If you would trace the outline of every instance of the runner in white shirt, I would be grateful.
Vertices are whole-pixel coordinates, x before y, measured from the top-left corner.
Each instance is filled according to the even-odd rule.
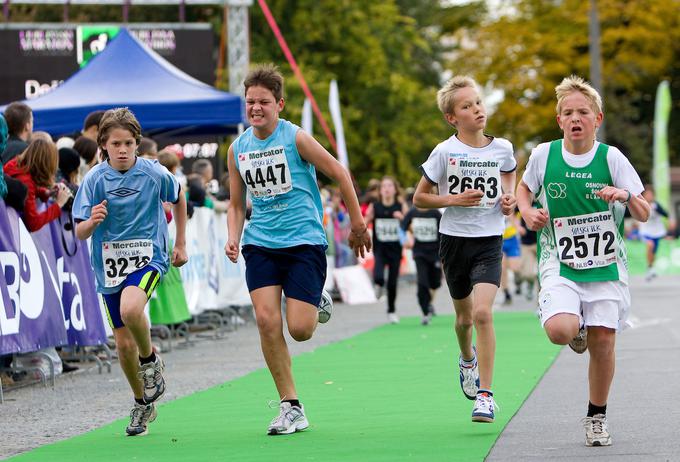
[[[619,150],[596,141],[596,132],[603,119],[601,96],[580,77],[573,76],[563,80],[556,88],[557,100],[557,122],[564,134],[564,139],[542,144],[534,149],[517,192],[518,207],[529,229],[539,231],[538,247],[540,284],[539,307],[542,324],[549,339],[555,344],[568,345],[578,353],[590,350],[588,415],[584,419],[587,446],[609,446],[611,441],[606,418],[607,400],[614,373],[616,332],[624,327],[628,309],[630,305],[625,246],[622,236],[622,224],[626,204],[633,218],[645,222],[649,215],[649,205],[641,195],[643,188],[637,173]],[[540,208],[533,207],[534,199],[540,203]]]
[[[445,208],[439,230],[441,234],[440,254],[446,279],[454,304],[456,315],[455,329],[461,353],[459,358],[460,382],[464,395],[475,402],[471,419],[476,422],[494,422],[495,404],[491,389],[495,351],[495,335],[492,319],[492,305],[501,280],[502,237],[504,226],[504,215],[511,214],[517,204],[513,195],[516,164],[511,143],[506,140],[487,136],[484,132],[487,120],[486,111],[474,80],[468,77],[458,76],[450,80],[438,93],[438,104],[448,123],[456,128],[457,133],[437,146],[422,166],[423,176],[418,185],[414,197],[414,206],[421,208]],[[473,324],[477,335],[476,349],[472,342]],[[432,185],[438,185],[438,195],[431,192]]]
[[[646,184],[643,196],[651,206],[651,211],[650,216],[647,222],[640,223],[639,230],[641,238],[645,241],[647,250],[647,261],[648,267],[646,279],[649,283],[656,275],[654,267],[655,258],[658,250],[659,241],[665,237],[667,233],[666,226],[663,220],[668,217],[668,213],[659,203],[655,201],[655,193],[652,185]]]

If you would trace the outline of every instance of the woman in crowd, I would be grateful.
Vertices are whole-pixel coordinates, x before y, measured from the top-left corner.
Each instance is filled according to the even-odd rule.
[[[67,186],[62,183],[55,183],[58,166],[58,156],[55,144],[42,138],[38,138],[33,140],[21,154],[10,161],[4,167],[5,174],[22,182],[28,189],[22,216],[24,223],[30,232],[37,231],[49,222],[60,216],[62,208],[72,196]],[[54,195],[55,202],[51,204],[43,211],[39,211],[37,199],[46,202]]]

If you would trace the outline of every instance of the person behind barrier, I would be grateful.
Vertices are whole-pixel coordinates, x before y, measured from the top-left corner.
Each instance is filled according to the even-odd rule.
[[[348,241],[355,253],[363,255],[371,247],[371,240],[361,214],[358,200],[348,171],[310,135],[289,121],[279,118],[279,113],[284,109],[283,78],[275,65],[259,65],[248,74],[244,82],[247,120],[251,126],[229,146],[228,159],[231,197],[228,215],[228,241],[224,250],[230,261],[237,263],[242,238],[246,270],[246,281],[254,308],[264,356],[280,397],[279,413],[266,430],[269,435],[288,434],[305,429],[309,425],[295,387],[290,356],[282,330],[281,296],[286,295],[286,317],[289,333],[297,342],[311,339],[318,322],[327,322],[331,315],[332,301],[324,289],[327,265],[325,251],[328,246],[322,221],[323,208],[316,178],[316,168],[338,183],[351,220],[352,232]],[[252,217],[245,229],[246,191],[252,200]]]
[[[133,392],[134,402],[126,432],[128,436],[146,435],[148,423],[155,419],[157,412],[154,403],[165,393],[164,362],[152,349],[149,324],[144,312],[144,307],[171,263],[178,268],[187,262],[185,243],[186,205],[176,178],[157,162],[138,157],[136,151],[141,135],[141,128],[133,113],[126,108],[108,110],[102,117],[98,134],[98,144],[106,160],[90,170],[78,190],[73,207],[73,215],[77,223],[76,234],[79,239],[92,238],[91,264],[94,268],[97,290],[102,295],[114,336],[122,369]],[[170,260],[168,253],[168,230],[162,202],[173,202],[177,233]]]
[[[588,379],[589,391],[587,415],[583,420],[586,446],[610,446],[612,441],[606,415],[607,402],[615,370],[615,351],[616,333],[625,327],[630,304],[625,243],[621,234],[626,206],[634,219],[645,222],[649,216],[651,208],[642,195],[643,186],[637,172],[619,149],[597,141],[596,134],[603,121],[602,100],[597,91],[581,77],[571,75],[555,87],[557,123],[563,134],[563,139],[540,144],[533,149],[517,192],[519,210],[528,227],[539,232],[539,273],[540,277],[539,310],[542,325],[550,341],[559,345],[568,345],[578,354],[589,351]],[[541,204],[535,208],[534,199]]]
[[[9,176],[4,173],[3,163],[0,161],[0,186],[0,198],[4,199],[6,204],[19,212],[23,211],[25,201],[28,189],[22,182]],[[6,146],[9,135],[7,125],[3,114],[0,114],[0,158]]]
[[[412,237],[412,254],[416,266],[417,282],[417,297],[422,313],[421,325],[429,325],[434,313],[432,302],[436,290],[441,286],[442,272],[441,263],[438,254],[440,244],[439,229],[442,213],[437,209],[425,209],[412,206],[401,223],[402,229],[409,232]]]
[[[400,198],[398,182],[393,177],[385,176],[381,180],[378,195],[378,199],[369,205],[365,215],[366,224],[373,224],[373,242],[374,266],[373,277],[376,288],[376,298],[382,299],[383,289],[387,286],[387,318],[390,323],[397,324],[400,320],[396,312],[396,300],[399,274],[402,255],[402,237],[400,223],[408,210]],[[385,280],[385,268],[388,272],[387,284]]]
[[[4,166],[4,173],[9,176],[23,183],[27,188],[27,193],[22,214],[22,218],[28,230],[33,232],[38,230],[51,221],[56,219],[60,216],[62,208],[72,196],[71,192],[67,186],[62,183],[55,183],[58,167],[58,155],[55,143],[38,138],[33,140],[23,152]],[[45,210],[39,211],[38,199],[46,204],[50,198],[54,199],[53,203],[48,205]]]
[[[13,102],[6,107],[4,113],[4,117],[8,126],[9,136],[6,146],[1,158],[3,164],[7,163],[12,159],[24,151],[28,146],[33,129],[33,114],[31,108],[23,102]]]
[[[105,110],[96,110],[88,114],[84,120],[83,129],[80,135],[92,140],[93,141],[98,142],[98,136],[99,126],[102,118],[105,113]]]
[[[668,219],[668,212],[664,209],[660,203],[655,200],[655,192],[652,184],[647,184],[643,193],[645,200],[650,204],[651,210],[649,219],[645,222],[639,224],[639,231],[641,239],[645,242],[646,246],[647,267],[646,280],[648,282],[655,278],[657,275],[654,265],[659,245],[659,241],[667,236],[667,231],[664,218]]]
[[[414,205],[423,208],[445,208],[440,225],[440,257],[456,314],[455,330],[461,353],[459,357],[459,380],[464,396],[473,401],[472,422],[494,422],[496,406],[491,389],[496,346],[492,307],[501,280],[502,237],[504,226],[504,216],[511,214],[515,206],[514,192],[516,163],[512,145],[508,140],[492,137],[484,133],[487,121],[487,113],[475,80],[465,76],[455,76],[438,91],[438,105],[447,122],[458,132],[437,146],[421,168],[423,175],[414,194]],[[438,186],[438,195],[430,193],[433,184]],[[476,333],[476,348],[472,343],[473,326]]]

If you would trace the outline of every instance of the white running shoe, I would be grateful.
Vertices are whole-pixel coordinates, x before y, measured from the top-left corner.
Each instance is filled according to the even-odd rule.
[[[587,349],[587,329],[584,325],[579,331],[576,337],[575,336],[569,344],[569,346],[572,350],[578,354],[583,354]]]
[[[472,421],[474,422],[493,423],[495,419],[495,411],[497,406],[491,393],[484,392],[479,392],[476,397],[475,403],[473,408],[472,417]]]
[[[144,384],[143,396],[145,403],[152,403],[159,399],[165,393],[165,381],[163,375],[164,367],[164,363],[160,356],[156,353],[156,359],[154,362],[141,365],[140,363],[138,375]]]
[[[582,422],[586,431],[586,446],[592,447],[593,446],[609,446],[612,444],[611,437],[608,430],[606,415],[602,414],[597,414],[592,417],[585,417]]]
[[[459,379],[461,388],[466,398],[470,400],[476,400],[478,390],[480,384],[476,350],[475,346],[473,346],[474,357],[472,361],[466,363],[463,359],[461,354],[459,357]]]
[[[130,416],[131,419],[129,424],[126,429],[126,434],[129,436],[142,436],[148,434],[148,423],[152,422],[157,418],[157,413],[154,403],[143,405],[135,403],[131,411]]]
[[[288,402],[280,402],[280,412],[278,416],[274,418],[268,428],[268,435],[292,434],[297,431],[305,430],[309,425],[308,421],[304,413],[304,406],[299,407],[293,406]]]
[[[389,313],[387,314],[388,320],[388,322],[392,324],[397,324],[401,321],[400,320],[399,316],[395,313]]]
[[[333,301],[331,296],[326,290],[322,290],[320,303],[317,307],[318,315],[318,319],[319,323],[326,323],[330,318],[332,313],[333,305]]]

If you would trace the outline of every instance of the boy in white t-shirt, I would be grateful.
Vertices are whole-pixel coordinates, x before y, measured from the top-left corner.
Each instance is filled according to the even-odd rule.
[[[509,141],[484,134],[487,120],[486,111],[474,80],[465,76],[455,76],[438,93],[438,105],[448,123],[458,132],[435,147],[428,159],[421,167],[423,174],[414,196],[414,205],[420,208],[445,208],[439,229],[441,235],[440,254],[448,287],[453,300],[456,315],[455,330],[461,353],[459,358],[460,384],[465,397],[475,401],[471,419],[476,422],[494,422],[495,403],[491,389],[495,351],[495,334],[492,321],[492,305],[501,280],[502,238],[504,227],[504,216],[512,213],[516,205],[514,193],[516,162],[513,155],[513,147]],[[477,347],[472,344],[473,325],[477,335]],[[431,193],[431,185],[438,185],[439,194]]]
[[[622,235],[622,225],[626,204],[633,218],[644,222],[649,218],[650,206],[642,196],[643,187],[638,175],[626,157],[619,150],[596,141],[596,132],[603,119],[601,98],[595,89],[578,76],[566,78],[556,87],[557,103],[557,122],[564,134],[564,139],[541,144],[533,150],[517,192],[518,207],[528,227],[539,232],[538,242],[539,274],[540,279],[539,310],[542,324],[550,341],[561,346],[567,344],[578,353],[590,350],[588,415],[584,420],[587,446],[607,446],[611,444],[606,417],[606,406],[615,366],[615,333],[624,327],[630,302],[625,245]],[[540,203],[540,208],[532,207],[534,199]]]

